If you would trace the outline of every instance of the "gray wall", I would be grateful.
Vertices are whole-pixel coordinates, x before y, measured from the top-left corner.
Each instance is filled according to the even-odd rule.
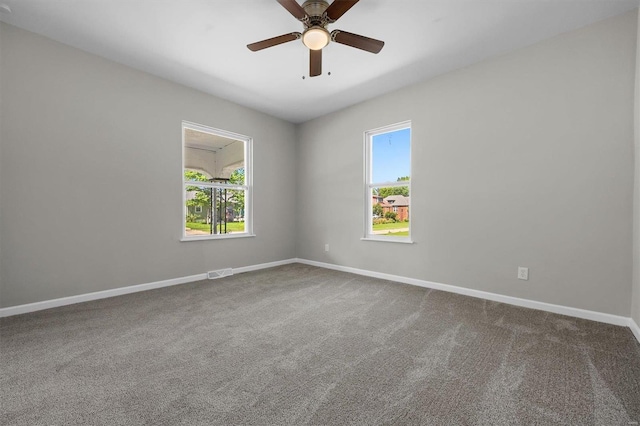
[[[640,324],[640,265],[639,208],[640,171],[636,171],[635,230],[632,237],[634,78],[639,79],[635,61],[638,18],[635,11],[515,52],[475,65],[298,126],[131,69],[5,24],[0,24],[0,203],[0,307],[4,307],[195,274],[223,267],[235,267],[297,257],[418,278],[531,299],[628,316],[633,292],[633,317]],[[255,140],[255,238],[181,243],[181,119],[253,136]],[[361,241],[363,222],[363,131],[408,119],[413,120],[413,245]],[[531,267],[529,282],[515,280],[518,265]],[[272,200],[295,193],[290,206],[276,208]],[[636,131],[636,170],[640,165],[640,132]]]
[[[442,76],[303,124],[298,128],[298,176],[296,245],[298,257],[388,273],[629,317],[632,276],[633,116],[637,16],[635,11]],[[363,131],[409,119],[413,121],[412,225],[414,245],[363,241]],[[516,280],[517,265],[530,267],[530,281]],[[324,253],[324,243],[330,244],[330,252]]]
[[[4,97],[2,93],[3,65],[3,41],[1,23],[0,25],[0,300],[2,297],[2,288],[3,284],[2,273],[2,266],[1,262],[3,250],[3,240],[1,232],[3,205],[2,196],[3,192],[2,189],[3,185],[2,170],[2,166],[3,162],[2,157],[4,143],[3,142],[3,103]],[[1,300],[0,301],[0,307],[1,306]]]
[[[276,208],[272,200],[290,199],[295,190],[295,127],[291,124],[228,102],[143,73],[5,24],[0,24],[1,48],[2,141],[0,171],[2,210],[0,237],[2,244],[0,263],[0,306],[4,307],[190,275],[225,267],[236,267],[295,257],[295,243],[292,229],[295,218],[292,203]],[[251,136],[254,140],[255,218],[254,229],[258,237],[219,241],[180,242],[182,218],[181,120],[186,120]]]
[[[633,285],[632,308],[632,317],[639,326],[640,324],[640,12],[638,18],[637,44],[636,65],[635,96],[635,112],[634,116],[635,124],[635,180],[634,203],[634,222],[633,245]]]

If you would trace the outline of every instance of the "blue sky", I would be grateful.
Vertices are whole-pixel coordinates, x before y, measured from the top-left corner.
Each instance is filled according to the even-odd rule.
[[[410,176],[410,130],[408,128],[374,136],[372,144],[372,182],[395,182],[400,176]]]

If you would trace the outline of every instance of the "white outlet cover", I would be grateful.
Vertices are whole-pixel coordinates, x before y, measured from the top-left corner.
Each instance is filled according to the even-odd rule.
[[[525,267],[518,267],[518,279],[523,280],[528,280],[529,268]]]

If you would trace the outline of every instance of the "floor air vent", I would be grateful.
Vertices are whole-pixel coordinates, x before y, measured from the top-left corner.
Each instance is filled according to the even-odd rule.
[[[226,269],[222,269],[213,271],[209,271],[207,274],[208,279],[215,279],[219,278],[233,275],[233,271],[232,268],[224,268]]]

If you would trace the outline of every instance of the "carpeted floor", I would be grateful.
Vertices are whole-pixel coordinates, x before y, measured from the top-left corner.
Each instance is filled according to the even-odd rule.
[[[185,425],[212,424],[296,425],[455,424],[507,425],[518,424],[627,425],[640,421],[640,347],[629,329],[297,264],[53,309],[0,320],[1,344],[0,423],[4,425],[120,424]]]

